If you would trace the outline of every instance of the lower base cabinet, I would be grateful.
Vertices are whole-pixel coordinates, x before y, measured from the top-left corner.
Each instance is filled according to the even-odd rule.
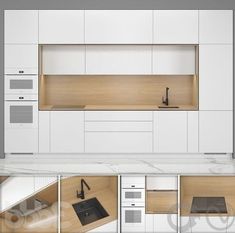
[[[109,223],[103,225],[92,230],[88,231],[88,233],[116,233],[118,231],[117,226],[117,220],[116,220],[114,221],[113,221]]]
[[[234,233],[235,231],[235,216],[231,216],[228,218],[227,225],[227,233]]]
[[[145,232],[148,233],[177,233],[178,224],[177,223],[177,214],[146,214],[145,223]]]

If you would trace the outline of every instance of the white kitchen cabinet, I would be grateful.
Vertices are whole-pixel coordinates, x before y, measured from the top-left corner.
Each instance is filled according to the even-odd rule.
[[[92,153],[151,153],[152,151],[152,132],[86,132],[85,135],[85,152]]]
[[[191,226],[190,217],[188,216],[181,216],[180,219],[180,232],[183,233],[192,233],[191,230]]]
[[[156,44],[198,44],[198,10],[155,10],[154,13],[154,42]]]
[[[152,62],[152,50],[151,46],[141,45],[87,45],[86,48],[86,73],[89,74],[151,74],[152,70],[151,62]]]
[[[147,176],[146,180],[146,184],[147,190],[178,190],[178,180],[177,176]]]
[[[43,189],[56,182],[57,181],[57,177],[55,176],[35,176],[34,179],[34,192],[37,192]]]
[[[121,187],[124,188],[130,189],[131,188],[135,188],[144,189],[145,187],[145,176],[121,176]]]
[[[69,74],[67,75],[84,74],[85,72],[85,46],[81,45],[44,45],[42,48],[42,73],[46,75],[62,75]]]
[[[153,225],[154,229],[154,233],[177,233],[178,224],[177,223],[177,214],[154,214],[154,220]]]
[[[154,114],[154,152],[173,153],[180,153],[187,152],[187,112],[183,111],[165,111],[159,112],[155,111]]]
[[[199,10],[199,40],[200,44],[232,44],[233,42],[233,11],[231,10]]]
[[[37,44],[38,42],[38,11],[36,10],[5,10],[5,15],[4,19],[5,27],[4,26],[5,34],[5,44]]]
[[[148,233],[154,233],[154,214],[145,214],[145,232]]]
[[[5,180],[0,186],[0,196],[1,194],[0,203],[0,211],[3,211],[12,207],[24,199],[31,195],[34,191],[34,177],[28,177],[18,176],[16,177],[12,176]]]
[[[233,112],[231,111],[200,111],[199,114],[199,152],[202,153],[232,153],[233,151]]]
[[[38,47],[39,46],[35,45],[9,44],[11,45],[5,45],[5,61],[4,59],[5,65],[5,74],[38,74]]]
[[[49,153],[50,151],[50,112],[48,111],[39,111],[39,128],[38,137],[39,143],[38,141],[39,147],[39,153]]]
[[[212,216],[192,216],[191,218],[190,216],[191,232],[194,233],[227,233],[227,216],[221,217],[223,216],[218,217]]]
[[[84,43],[84,10],[39,10],[39,44],[80,44]]]
[[[234,233],[235,231],[235,216],[230,216],[229,218],[228,216],[227,227],[227,233]]]
[[[116,233],[118,231],[117,228],[117,220],[113,220],[115,221],[110,222],[98,227],[93,229],[93,230],[88,231],[88,233],[99,233],[97,232],[102,233]]]
[[[233,45],[199,45],[199,71],[200,75],[199,88],[199,110],[233,110]]]
[[[153,47],[153,72],[154,74],[173,75],[191,75],[196,73],[196,47],[191,45],[156,45],[154,46]]]
[[[85,13],[85,43],[92,44],[147,44],[152,43],[152,27],[153,23],[152,18],[152,10],[86,10]]]
[[[188,143],[188,152],[191,153],[197,153],[198,151],[198,139],[199,121],[198,111],[188,111]]]
[[[50,119],[51,125],[50,129],[51,131],[50,136],[51,136],[50,140],[51,144],[51,152],[54,153],[75,153],[84,152],[84,112],[82,111],[52,111],[51,114],[51,121]]]

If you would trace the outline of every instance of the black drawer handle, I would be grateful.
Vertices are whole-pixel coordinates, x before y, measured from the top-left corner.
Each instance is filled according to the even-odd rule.
[[[25,72],[23,70],[19,70],[20,75],[21,74]]]
[[[135,185],[131,185],[131,187],[135,187]]]
[[[24,97],[19,97],[19,99],[24,99]]]

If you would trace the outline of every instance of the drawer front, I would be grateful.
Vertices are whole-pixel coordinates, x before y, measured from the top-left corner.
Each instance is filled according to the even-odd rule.
[[[177,223],[177,214],[155,214],[154,217],[154,232],[157,233],[177,233],[178,224]]]
[[[96,153],[151,153],[152,151],[152,132],[96,132],[86,132],[85,135],[85,152]]]
[[[177,176],[162,177],[148,176],[146,180],[147,190],[177,190],[178,188]]]
[[[142,188],[145,189],[145,176],[121,176],[121,185],[122,189],[138,188]]]
[[[114,132],[152,132],[152,122],[86,122],[85,125],[85,131],[102,132],[109,132],[107,131]]]
[[[152,121],[153,117],[152,116],[152,111],[88,111],[86,112],[85,113],[85,121]]]
[[[121,199],[122,203],[124,202],[133,203],[137,203],[135,202],[141,203],[139,202],[144,203],[145,201],[145,189],[124,189],[124,187],[122,190],[122,194]]]

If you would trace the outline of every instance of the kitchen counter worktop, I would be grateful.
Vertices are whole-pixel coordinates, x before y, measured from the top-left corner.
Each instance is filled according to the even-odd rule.
[[[83,111],[96,110],[141,110],[158,111],[156,110],[166,111],[175,110],[173,111],[193,110],[197,110],[199,109],[195,106],[191,105],[178,105],[178,108],[175,108],[176,105],[170,105],[166,108],[164,105],[162,109],[158,105],[66,105],[68,106],[64,105],[63,106],[59,105],[42,105],[44,106],[40,106],[40,110],[45,111],[78,111],[85,110]]]
[[[76,198],[69,201],[68,202],[70,203],[65,203],[64,208],[64,214],[62,208],[61,213],[61,233],[69,233],[86,232],[111,222],[117,219],[117,207],[116,209],[117,198],[113,192],[108,188],[89,194],[89,192],[85,193],[85,198],[84,200]],[[107,212],[110,215],[104,218],[83,226],[80,221],[77,215],[72,206],[72,204],[73,204],[84,201],[95,197],[98,199],[100,203]]]

